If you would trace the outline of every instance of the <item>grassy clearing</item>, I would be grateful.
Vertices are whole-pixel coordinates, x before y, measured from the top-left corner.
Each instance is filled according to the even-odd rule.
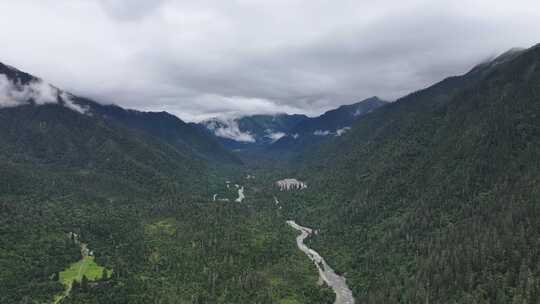
[[[103,272],[105,268],[97,264],[92,256],[86,256],[79,261],[72,264],[66,269],[59,274],[59,279],[64,285],[66,289],[64,293],[55,296],[53,303],[55,304],[60,303],[62,299],[70,293],[73,281],[81,282],[83,275],[87,277],[88,281],[95,281],[102,278]],[[112,270],[106,270],[107,277],[110,277],[112,274]]]
[[[156,235],[164,234],[169,236],[173,235],[176,230],[176,222],[174,218],[168,218],[163,220],[162,220],[145,226],[145,233],[150,236],[158,236]]]
[[[104,267],[99,266],[95,261],[94,257],[88,256],[73,264],[68,268],[60,273],[60,281],[65,285],[70,285],[74,281],[82,282],[81,281],[84,274],[90,282],[101,278],[103,273]],[[107,276],[110,276],[112,271],[107,270]]]

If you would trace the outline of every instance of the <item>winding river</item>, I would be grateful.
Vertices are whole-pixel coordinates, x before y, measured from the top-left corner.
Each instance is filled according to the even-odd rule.
[[[312,229],[298,225],[295,221],[289,220],[287,224],[301,233],[296,239],[298,248],[308,256],[310,260],[312,260],[318,269],[320,277],[326,284],[332,288],[336,295],[336,299],[334,304],[354,304],[355,302],[351,291],[347,285],[344,277],[337,275],[334,271],[317,252],[313,250],[304,244],[304,240],[313,233]]]

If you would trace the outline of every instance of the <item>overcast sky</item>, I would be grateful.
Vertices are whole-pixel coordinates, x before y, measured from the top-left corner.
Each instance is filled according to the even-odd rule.
[[[0,0],[0,61],[36,75],[57,86],[78,95],[91,97],[99,101],[144,110],[165,110],[191,121],[222,114],[299,112],[313,115],[342,104],[355,102],[373,95],[392,100],[433,83],[447,76],[463,73],[477,63],[513,47],[527,47],[540,42],[540,1],[466,0],[393,1],[337,0],[196,0]]]

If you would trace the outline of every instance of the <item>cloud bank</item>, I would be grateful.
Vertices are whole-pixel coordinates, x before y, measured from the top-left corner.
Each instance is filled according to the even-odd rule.
[[[65,90],[103,102],[144,110],[166,110],[188,120],[200,120],[221,114],[238,115],[249,113],[299,112],[313,115],[345,103],[349,104],[373,95],[391,100],[435,82],[447,76],[462,73],[481,61],[515,46],[527,47],[540,42],[537,30],[540,2],[531,0],[502,1],[472,0],[467,2],[448,0],[363,1],[349,0],[336,1],[316,0],[231,1],[139,0],[19,0],[15,1],[0,1],[0,11],[5,12],[0,20],[0,38],[4,46],[0,51],[0,61],[37,75]]]
[[[288,134],[281,132],[275,132],[271,130],[266,130],[267,135],[266,133],[265,137],[269,138],[272,143],[275,142]]]
[[[4,75],[0,73],[0,108],[7,107],[12,107],[29,104],[42,105],[52,103],[59,103],[73,110],[81,113],[85,113],[86,109],[79,105],[74,103],[70,95],[40,80],[33,81],[27,84],[14,83]]]
[[[248,142],[252,143],[256,141],[255,137],[251,133],[247,132],[242,132],[239,127],[238,123],[235,119],[231,118],[217,118],[212,120],[205,122],[206,127],[213,132],[216,136],[220,137],[234,140],[240,142]]]

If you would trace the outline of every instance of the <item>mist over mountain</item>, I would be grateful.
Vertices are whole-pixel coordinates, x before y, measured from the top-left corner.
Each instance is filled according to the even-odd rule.
[[[350,130],[354,123],[365,115],[370,113],[378,108],[388,103],[376,97],[372,97],[354,104],[341,106],[336,109],[328,111],[321,115],[301,122],[292,129],[287,136],[283,136],[272,145],[271,149],[275,151],[295,151],[300,152],[310,147],[314,147],[332,137],[340,137]]]
[[[265,146],[272,144],[290,132],[291,129],[299,123],[309,118],[305,115],[293,114],[294,115],[284,114],[276,114],[274,115],[257,115],[245,116],[238,118],[214,118],[201,122],[201,125],[205,127],[222,141],[226,145],[234,149],[242,147],[242,145]]]
[[[376,97],[372,97],[354,104],[341,106],[336,109],[328,111],[319,116],[309,117],[305,115],[293,114],[259,115],[245,116],[238,118],[215,118],[201,122],[200,125],[218,137],[221,143],[226,147],[238,153],[272,154],[279,150],[286,153],[293,152],[299,152],[310,146],[314,147],[333,136],[340,136],[347,132],[356,120],[387,103]]]
[[[117,125],[131,129],[141,131],[165,141],[184,153],[197,155],[197,157],[218,161],[236,162],[238,160],[219,145],[215,138],[200,130],[193,124],[189,124],[166,112],[144,112],[122,108],[114,105],[105,105],[89,99],[76,96],[54,87],[43,80],[9,66],[0,63],[0,108],[6,108],[27,105],[33,105],[56,104],[61,105],[88,116],[98,117]]]

